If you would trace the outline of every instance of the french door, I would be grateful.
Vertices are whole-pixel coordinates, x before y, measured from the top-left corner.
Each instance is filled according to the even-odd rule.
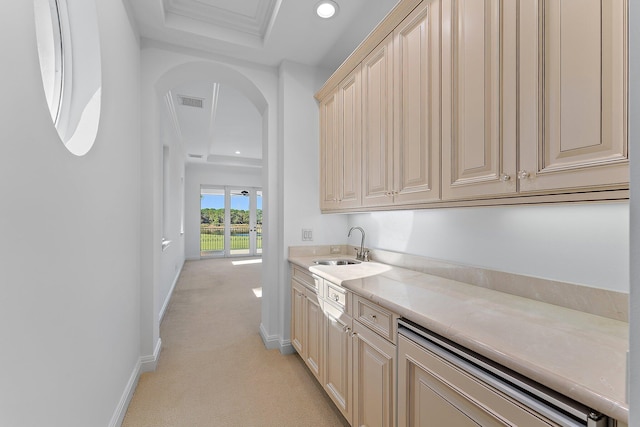
[[[262,254],[262,191],[258,188],[224,187],[217,187],[201,186],[201,225],[200,229],[201,257],[230,256],[253,256]]]

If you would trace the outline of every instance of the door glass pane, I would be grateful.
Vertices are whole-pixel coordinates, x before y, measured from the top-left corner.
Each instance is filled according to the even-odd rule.
[[[200,233],[201,239],[201,256],[223,255],[225,248],[225,212],[224,205],[225,193],[224,189],[201,189],[201,229]]]
[[[250,193],[246,190],[231,190],[230,207],[230,254],[235,255],[250,255]]]

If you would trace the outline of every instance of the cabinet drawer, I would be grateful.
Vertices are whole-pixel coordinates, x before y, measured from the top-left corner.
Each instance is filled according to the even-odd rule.
[[[354,296],[354,319],[386,339],[395,343],[396,331],[396,321],[398,316],[374,303],[358,296]]]
[[[306,288],[305,296],[316,305],[321,305],[322,303],[322,299],[320,295],[318,295],[318,293],[312,289],[308,288]]]
[[[313,290],[317,293],[320,291],[320,280],[312,275],[307,271],[297,266],[293,266],[292,271],[292,278],[304,285]]]
[[[325,298],[328,302],[341,309],[347,313],[350,311],[348,307],[348,295],[347,291],[339,286],[325,280],[324,283],[326,284],[324,292]]]

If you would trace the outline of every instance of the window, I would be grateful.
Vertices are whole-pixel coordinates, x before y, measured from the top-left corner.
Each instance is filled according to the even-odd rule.
[[[97,134],[101,105],[101,68],[99,35],[94,0],[34,0],[36,36],[44,93],[52,121],[62,141],[68,150],[78,156],[86,154],[92,147]]]
[[[57,2],[48,0],[35,0],[34,4],[35,10],[36,28],[36,32],[41,72],[45,94],[51,117],[54,123],[57,121],[62,90],[62,39],[58,16],[59,16]]]

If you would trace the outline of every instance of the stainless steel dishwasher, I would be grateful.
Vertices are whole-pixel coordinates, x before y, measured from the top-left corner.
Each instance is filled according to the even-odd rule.
[[[440,408],[443,413],[440,420],[448,425],[476,425],[487,426],[519,425],[526,427],[532,425],[572,427],[580,426],[593,427],[605,427],[609,425],[608,418],[572,400],[469,350],[406,319],[399,319],[398,324],[398,366],[399,426],[437,425],[423,419],[431,420]],[[457,375],[462,384],[471,384],[492,395],[493,403],[498,402],[495,407],[479,398],[447,378],[447,372]],[[511,421],[497,409],[503,402],[521,412],[530,421]],[[457,416],[463,420],[459,423],[450,420]],[[424,359],[418,350],[424,351]]]

